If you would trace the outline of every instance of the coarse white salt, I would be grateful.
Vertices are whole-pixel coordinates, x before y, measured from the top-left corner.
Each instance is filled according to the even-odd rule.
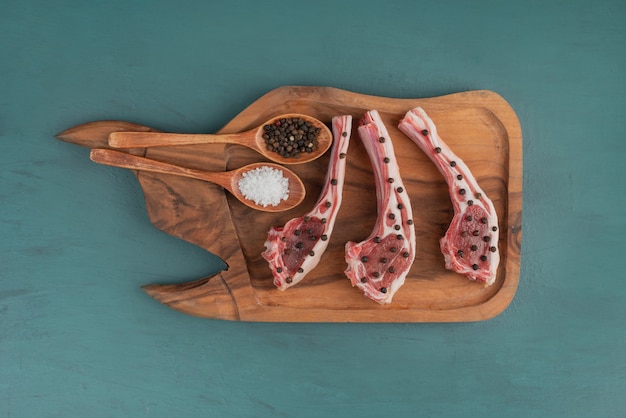
[[[262,166],[243,173],[242,177],[238,182],[238,188],[246,199],[254,201],[258,205],[265,207],[269,205],[276,206],[283,200],[287,200],[289,196],[289,180],[283,176],[283,171],[267,166]]]

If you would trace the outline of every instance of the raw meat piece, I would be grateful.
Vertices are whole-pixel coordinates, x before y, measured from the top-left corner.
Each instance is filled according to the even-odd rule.
[[[374,173],[377,198],[377,209],[378,217],[373,231],[367,239],[359,243],[346,242],[345,257],[348,267],[345,273],[351,281],[352,285],[361,289],[365,296],[381,304],[387,304],[391,302],[394,295],[403,284],[415,257],[415,230],[412,218],[412,211],[409,197],[401,178],[391,139],[377,111],[373,110],[366,113],[360,122],[358,131],[372,164]]]
[[[328,245],[342,199],[342,193],[345,176],[346,154],[348,148],[352,126],[352,119],[350,115],[333,117],[332,121],[333,141],[329,165],[322,192],[312,210],[301,217],[289,220],[283,227],[272,227],[268,233],[268,237],[265,243],[266,250],[262,255],[268,262],[274,278],[274,283],[280,290],[284,290],[300,282],[319,262]]]
[[[409,111],[399,123],[399,129],[417,144],[432,160],[447,182],[454,210],[454,216],[445,235],[439,242],[445,261],[445,267],[466,276],[470,279],[490,285],[494,283],[499,262],[499,253],[497,248],[499,236],[497,215],[493,204],[481,188],[465,163],[453,153],[438,135],[434,123],[422,108],[418,107]]]

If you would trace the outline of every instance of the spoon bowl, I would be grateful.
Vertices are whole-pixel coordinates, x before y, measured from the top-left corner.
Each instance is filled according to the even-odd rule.
[[[136,170],[168,174],[207,181],[218,185],[227,190],[241,202],[249,207],[260,211],[271,212],[280,212],[294,208],[302,202],[306,194],[304,185],[301,180],[294,172],[279,165],[270,163],[256,163],[247,165],[237,169],[223,172],[210,172],[178,166],[173,164],[163,162],[110,149],[97,149],[91,149],[90,156],[91,160],[100,164]],[[276,206],[258,204],[253,200],[246,198],[239,188],[238,183],[246,173],[261,167],[268,167],[282,171],[282,176],[288,179],[288,198],[280,201]]]
[[[317,119],[307,115],[293,113],[276,116],[256,128],[235,134],[192,134],[149,132],[138,132],[122,131],[110,133],[108,144],[114,148],[135,148],[217,143],[229,143],[242,145],[250,148],[258,152],[270,160],[280,164],[299,164],[312,161],[323,155],[330,147],[333,139],[331,131],[324,123]],[[304,146],[305,151],[296,156],[284,156],[269,148],[264,137],[266,133],[265,126],[279,126],[281,119],[299,119],[320,130],[317,136],[317,146],[311,146],[307,140]],[[291,142],[296,139],[291,135]]]

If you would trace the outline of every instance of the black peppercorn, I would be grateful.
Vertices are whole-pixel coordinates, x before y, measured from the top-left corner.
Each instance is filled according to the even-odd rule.
[[[268,150],[278,153],[284,157],[295,157],[299,156],[300,152],[311,152],[317,149],[318,145],[317,138],[321,130],[306,122],[300,118],[282,118],[273,123],[263,126],[264,132],[263,136]]]

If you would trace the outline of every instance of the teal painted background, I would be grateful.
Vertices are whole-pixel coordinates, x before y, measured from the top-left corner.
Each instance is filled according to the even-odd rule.
[[[626,4],[622,1],[388,1],[234,2],[180,1],[4,1],[0,18],[0,417],[260,417],[351,416],[520,417],[623,417],[626,413],[626,287],[623,273],[626,188],[621,180],[626,152],[624,116],[626,109]],[[280,85],[325,85],[384,97],[426,97],[474,89],[492,89],[506,98],[518,113],[524,133],[524,204],[522,264],[519,290],[509,309],[494,319],[478,323],[438,324],[256,324],[213,321],[184,316],[152,300],[139,289],[142,284],[190,281],[221,269],[218,258],[156,230],[148,220],[141,191],[131,172],[91,164],[87,150],[52,139],[55,133],[79,123],[107,119],[129,120],[172,131],[214,132],[262,94]]]

